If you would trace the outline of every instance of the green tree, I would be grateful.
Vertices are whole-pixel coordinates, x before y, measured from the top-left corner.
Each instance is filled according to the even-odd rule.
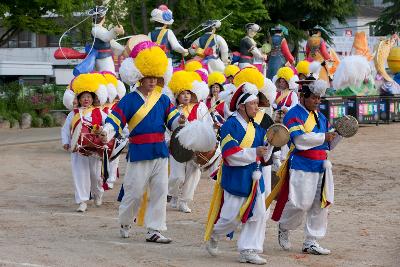
[[[370,24],[374,26],[375,26],[375,34],[380,35],[386,35],[400,32],[400,2],[399,0],[395,1],[391,0],[384,0],[383,3],[387,4],[391,4],[389,6],[385,8],[378,19]]]
[[[88,4],[92,4],[92,1],[76,0],[33,0],[29,1],[23,0],[2,0],[0,3],[0,26],[3,30],[3,32],[0,36],[0,46],[4,45],[9,40],[20,31],[27,30],[33,32],[47,34],[49,35],[58,34],[64,30],[65,26],[65,18],[71,18],[74,12],[85,10]],[[65,17],[62,21],[54,18],[60,15]]]

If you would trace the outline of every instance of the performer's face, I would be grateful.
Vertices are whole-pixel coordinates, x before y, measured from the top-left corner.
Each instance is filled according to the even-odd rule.
[[[97,107],[100,106],[100,102],[97,96],[96,95],[93,101],[93,106]]]
[[[154,90],[157,84],[158,80],[156,77],[145,77],[141,79],[141,87],[146,91],[150,92]]]
[[[279,78],[277,85],[277,89],[282,90],[286,89],[288,88],[288,84],[285,79],[281,78]]]
[[[191,101],[191,93],[188,91],[185,91],[181,92],[178,96],[178,100],[179,104],[186,105],[190,103]]]
[[[80,106],[85,108],[91,106],[93,102],[93,99],[91,94],[87,92],[85,92],[80,96],[79,101]]]
[[[214,97],[218,97],[218,95],[220,92],[220,86],[217,84],[215,84],[211,86],[211,92]]]
[[[314,94],[311,94],[310,97],[306,98],[303,97],[304,105],[308,110],[313,111],[317,110],[319,106],[321,101],[321,97]]]
[[[254,118],[256,115],[259,109],[259,105],[258,107],[259,100],[257,99],[254,100],[250,101],[241,106],[243,107],[243,110],[246,109],[247,114],[250,118]]]
[[[76,96],[73,101],[73,108],[78,108],[79,106],[78,100]]]
[[[229,76],[228,78],[227,76],[227,83],[233,83],[234,77],[233,76]]]

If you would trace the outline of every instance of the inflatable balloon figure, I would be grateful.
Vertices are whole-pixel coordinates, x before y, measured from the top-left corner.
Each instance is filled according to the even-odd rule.
[[[210,30],[194,41],[189,49],[190,54],[196,55],[195,59],[200,61],[207,66],[210,73],[216,71],[224,73],[225,65],[229,64],[228,51],[228,46],[224,38],[216,33],[216,30],[221,27],[221,20],[209,20],[202,24],[203,28]]]
[[[386,95],[400,94],[400,47],[394,45],[399,41],[399,37],[397,35],[393,35],[391,38],[381,41],[378,46],[375,54],[374,61],[377,72],[384,79],[384,83],[381,87],[381,94]],[[393,78],[386,72],[385,65],[386,61],[389,67],[389,68],[394,76]]]
[[[278,25],[270,30],[272,34],[273,34],[271,38],[272,47],[269,55],[267,75],[268,79],[273,79],[279,69],[287,64],[287,62],[292,65],[294,64],[294,58],[290,51],[286,40],[283,36],[288,34],[287,30],[283,25]]]
[[[91,31],[92,41],[91,43],[85,46],[85,54],[71,48],[60,47],[55,51],[54,56],[57,59],[83,59],[83,61],[74,68],[73,72],[74,76],[95,71],[101,72],[105,71],[115,74],[115,67],[112,55],[120,56],[125,48],[114,39],[119,35],[125,34],[122,26],[119,25],[115,26],[109,30],[104,27],[107,12],[108,8],[104,6],[96,6],[88,11],[87,15],[92,18],[93,24]],[[61,45],[62,38],[71,30],[88,18],[86,18],[66,31],[60,38],[59,43]]]
[[[246,67],[250,65],[254,65],[258,68],[261,73],[264,73],[263,68],[262,69],[263,64],[268,57],[262,53],[258,47],[257,49],[257,44],[254,38],[259,31],[262,30],[260,26],[254,23],[248,23],[245,27],[246,31],[246,35],[240,42],[240,52],[239,67],[242,68]]]
[[[307,41],[306,48],[306,56],[307,60],[312,61],[318,61],[321,63],[322,67],[320,71],[319,78],[320,79],[324,80],[329,83],[331,79],[330,80],[329,73],[329,68],[327,62],[331,60],[331,57],[327,49],[325,42],[321,36],[321,32],[322,28],[320,26],[316,26],[308,32],[310,36]]]

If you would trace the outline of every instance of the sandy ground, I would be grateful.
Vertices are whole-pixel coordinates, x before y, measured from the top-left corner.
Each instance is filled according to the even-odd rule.
[[[202,242],[205,219],[214,182],[202,178],[196,193],[191,214],[183,214],[167,208],[168,234],[174,241],[169,245],[150,244],[144,241],[144,228],[134,227],[130,239],[120,239],[117,219],[118,205],[116,201],[118,189],[106,192],[103,207],[97,208],[90,202],[88,211],[83,214],[75,212],[76,205],[73,200],[73,189],[69,154],[61,150],[59,141],[31,143],[27,133],[7,131],[0,133],[1,192],[0,197],[0,266],[199,266],[245,266],[237,263],[238,254],[235,248],[236,241],[221,241],[220,246],[221,254],[216,259],[208,255]],[[277,224],[269,220],[263,256],[268,260],[268,266],[400,266],[400,137],[400,124],[362,127],[356,137],[343,141],[331,155],[336,183],[336,194],[335,205],[330,209],[328,234],[321,244],[331,249],[333,253],[328,256],[313,256],[300,254],[303,237],[302,228],[292,232],[291,239],[294,248],[288,252],[281,251],[277,243]],[[51,140],[58,137],[58,129],[50,129],[49,132],[36,132],[36,141]],[[121,163],[121,173],[124,173],[125,163]],[[19,140],[26,144],[17,146]],[[120,178],[116,187],[122,182]]]

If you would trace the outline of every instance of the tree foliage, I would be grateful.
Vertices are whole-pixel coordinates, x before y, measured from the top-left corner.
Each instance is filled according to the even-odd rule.
[[[28,1],[24,0],[2,0],[0,3],[0,26],[4,31],[0,36],[0,47],[20,31],[27,30],[33,32],[46,34],[50,35],[59,33],[65,28],[65,18],[61,24],[59,19],[50,19],[59,15],[71,18],[74,12],[81,11],[87,4],[91,4],[91,1],[75,0],[32,0]]]
[[[380,16],[375,22],[374,22],[370,24],[375,26],[375,28],[376,34],[381,35],[386,35],[400,32],[400,1],[386,0],[382,2],[390,5],[384,9]]]

